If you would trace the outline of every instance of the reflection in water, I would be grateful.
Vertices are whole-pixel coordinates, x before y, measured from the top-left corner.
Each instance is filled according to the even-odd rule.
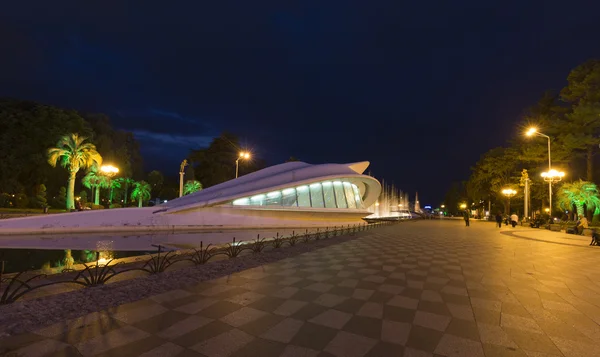
[[[5,262],[4,267],[4,273],[12,273],[33,270],[40,270],[46,274],[56,273],[77,264],[95,262],[98,251],[82,250],[62,250],[34,249],[6,249],[0,248],[0,260]],[[145,251],[119,251],[111,252],[112,258],[116,259],[155,253],[156,249]]]
[[[64,269],[72,269],[74,264],[74,258],[72,257],[72,253],[70,249],[66,249],[68,250],[65,250],[65,257],[63,261],[64,263]]]
[[[258,237],[269,239],[277,235],[286,237],[294,234],[298,235],[315,232],[317,228],[291,228],[281,229],[232,230],[205,232],[182,232],[169,234],[123,235],[88,234],[84,235],[21,235],[12,237],[6,236],[0,236],[0,261],[5,261],[5,273],[42,269],[42,267],[49,272],[58,272],[77,264],[98,262],[103,265],[110,260],[153,253],[157,252],[157,244],[168,248],[183,249],[200,247],[200,242],[213,245],[230,243],[235,236],[237,242],[250,242]],[[319,231],[323,232],[326,228],[320,226]],[[326,227],[331,231],[334,226]],[[338,224],[337,229],[342,227]]]

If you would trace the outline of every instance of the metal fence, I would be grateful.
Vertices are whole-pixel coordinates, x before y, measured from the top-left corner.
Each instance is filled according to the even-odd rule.
[[[27,271],[8,275],[4,273],[5,261],[0,261],[0,305],[10,304],[32,292],[46,287],[61,284],[74,284],[86,288],[103,285],[116,276],[126,272],[137,271],[149,274],[158,274],[165,271],[175,264],[181,262],[190,262],[194,265],[204,265],[217,256],[223,255],[230,259],[237,258],[243,251],[250,251],[254,254],[259,254],[270,245],[274,249],[279,249],[287,245],[292,247],[300,243],[306,243],[343,235],[351,235],[378,227],[398,223],[393,221],[384,221],[376,223],[329,227],[322,231],[318,229],[312,233],[307,230],[303,233],[298,234],[294,231],[290,236],[285,237],[278,234],[271,239],[261,238],[259,234],[256,239],[248,242],[238,241],[234,237],[231,242],[223,246],[215,247],[211,244],[205,246],[201,240],[200,246],[181,254],[176,254],[174,250],[166,251],[162,245],[157,245],[158,252],[149,256],[144,264],[127,268],[124,262],[112,264],[113,260],[109,260],[104,263],[100,263],[99,251],[96,255],[96,262],[91,264],[83,264],[85,268],[80,270],[68,269],[63,269],[61,274],[55,274],[56,281],[46,282],[40,282],[48,274],[38,274],[27,278]],[[128,265],[136,265],[132,263]]]

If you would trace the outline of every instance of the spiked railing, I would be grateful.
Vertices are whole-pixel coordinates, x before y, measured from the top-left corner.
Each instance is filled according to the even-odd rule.
[[[152,275],[164,272],[177,262],[190,261],[195,265],[203,265],[207,263],[214,257],[221,254],[227,256],[231,259],[238,257],[244,250],[252,250],[255,254],[259,254],[265,249],[269,241],[259,236],[252,243],[246,244],[233,238],[232,242],[221,248],[216,248],[209,244],[205,247],[200,241],[200,247],[187,254],[178,255],[172,251],[164,252],[164,247],[160,245],[155,245],[158,249],[157,254],[151,255],[143,265],[126,269],[116,269],[124,265],[123,261],[112,265],[113,260],[109,260],[104,264],[100,264],[98,252],[94,264],[83,264],[84,268],[78,271],[73,269],[64,269],[62,274],[58,274],[53,278],[60,279],[63,275],[66,279],[51,281],[35,285],[31,282],[48,277],[46,274],[39,274],[26,279],[22,277],[26,272],[11,274],[8,278],[4,272],[4,261],[0,261],[0,305],[12,303],[34,290],[57,284],[77,284],[86,288],[104,285],[117,275],[131,271],[142,271]],[[309,243],[313,240],[325,239],[339,235],[354,235],[357,231],[362,232],[376,227],[389,225],[396,222],[378,222],[344,227],[334,227],[331,231],[328,226],[324,231],[318,229],[312,233],[306,229],[304,234],[297,235],[294,230],[290,237],[283,237],[277,232],[276,236],[269,242],[276,249],[281,248],[287,242],[289,246],[293,247],[299,242]]]

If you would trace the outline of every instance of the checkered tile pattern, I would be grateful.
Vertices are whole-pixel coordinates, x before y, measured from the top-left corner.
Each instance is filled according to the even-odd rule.
[[[600,356],[600,279],[595,271],[600,255],[600,248],[572,246],[530,239],[535,230],[525,230],[529,239],[519,239],[519,228],[510,236],[500,234],[493,224],[475,223],[466,228],[458,221],[432,221],[385,227],[372,231],[364,237],[181,290],[177,290],[110,310],[91,314],[77,320],[44,328],[31,333],[0,340],[0,345],[15,356],[209,356],[305,357],[318,356],[356,357],[371,356],[488,356]]]

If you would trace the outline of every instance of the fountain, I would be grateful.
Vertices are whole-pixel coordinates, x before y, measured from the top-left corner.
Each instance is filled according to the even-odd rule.
[[[377,201],[367,209],[372,214],[365,218],[367,221],[372,220],[385,220],[389,219],[393,220],[414,218],[410,211],[409,197],[407,193],[404,193],[393,185],[387,185],[382,181],[382,191]]]

